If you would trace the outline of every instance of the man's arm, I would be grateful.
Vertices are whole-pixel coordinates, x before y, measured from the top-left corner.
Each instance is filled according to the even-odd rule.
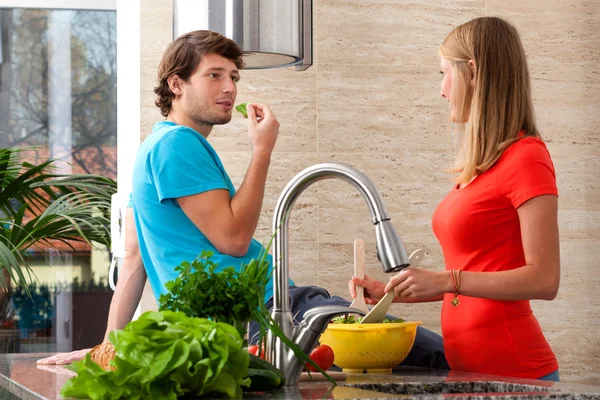
[[[126,213],[125,234],[125,257],[119,275],[116,288],[112,298],[104,341],[108,341],[108,337],[111,331],[115,329],[123,329],[127,323],[131,321],[141,298],[147,277],[142,260],[139,245],[132,208],[128,208]]]
[[[146,279],[146,274],[142,262],[132,209],[128,208],[126,215],[125,230],[126,228],[125,258],[119,273],[117,285],[111,301],[106,331],[104,341],[108,341],[108,336],[113,329],[123,329],[128,322],[130,322],[141,298]],[[38,360],[37,364],[58,364],[56,365],[68,364],[83,359],[91,349],[85,349],[66,353],[61,353],[44,359]]]
[[[265,185],[272,152],[278,135],[279,124],[275,116],[268,106],[259,104],[248,105],[249,135],[253,148],[251,161],[242,184],[232,199],[227,190],[219,189],[183,197],[176,199],[179,205],[188,217],[195,225],[221,253],[233,256],[240,257],[246,254],[258,223],[263,202]]]

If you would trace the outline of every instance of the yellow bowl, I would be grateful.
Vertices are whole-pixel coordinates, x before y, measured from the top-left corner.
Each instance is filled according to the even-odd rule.
[[[334,353],[334,364],[343,369],[344,372],[376,373],[391,373],[392,369],[403,361],[409,353],[414,343],[417,327],[422,324],[421,320],[398,323],[356,324],[338,324],[330,323],[320,338],[320,343],[330,346]]]

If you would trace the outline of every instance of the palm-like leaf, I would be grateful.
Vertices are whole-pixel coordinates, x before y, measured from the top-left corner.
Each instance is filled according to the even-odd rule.
[[[110,218],[111,197],[116,191],[116,184],[113,180],[97,175],[60,175],[52,173],[52,164],[56,161],[50,160],[37,165],[19,161],[20,150],[8,149],[0,149],[0,222],[2,226],[0,230],[0,269],[5,268],[14,284],[27,288],[32,279],[32,272],[26,262],[25,251],[39,243],[49,244],[49,241],[59,241],[72,247],[70,242],[86,242],[91,245],[95,242],[110,247],[110,234],[109,230]],[[8,286],[0,272],[0,285],[5,288]]]

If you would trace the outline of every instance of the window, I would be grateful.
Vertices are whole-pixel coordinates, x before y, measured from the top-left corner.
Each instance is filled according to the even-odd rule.
[[[21,1],[11,7],[0,8],[0,147],[34,148],[26,154],[29,162],[40,163],[50,158],[61,160],[58,173],[93,173],[116,179],[117,169],[117,70],[116,5],[114,1]],[[16,290],[0,316],[1,328],[13,334],[0,335],[0,352],[42,352],[67,351],[95,344],[102,340],[112,292],[107,285],[109,251],[96,250],[85,244],[68,245],[59,242],[32,250],[30,263],[39,281],[34,293],[33,303],[22,291]]]

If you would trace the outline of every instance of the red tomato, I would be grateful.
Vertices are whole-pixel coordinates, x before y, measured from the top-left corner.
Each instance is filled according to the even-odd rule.
[[[325,371],[329,369],[333,365],[334,359],[334,354],[332,349],[327,345],[320,345],[311,352],[309,357],[320,367]],[[316,372],[317,370],[310,364],[306,362],[305,367],[310,371]]]
[[[257,355],[259,347],[258,345],[252,345],[248,347],[248,352],[254,355]],[[264,347],[263,345],[263,350],[260,355],[260,358],[265,359],[265,352]]]
[[[319,386],[315,385],[311,385],[304,388],[300,388],[299,391],[302,399],[317,400],[334,399],[330,385],[323,385]]]

